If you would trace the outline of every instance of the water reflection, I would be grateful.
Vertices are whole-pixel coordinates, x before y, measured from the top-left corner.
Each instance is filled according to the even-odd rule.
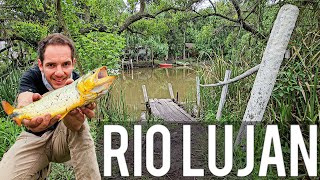
[[[158,68],[154,69],[150,68],[140,68],[122,72],[115,83],[111,93],[114,99],[120,99],[120,94],[122,94],[124,102],[127,106],[129,112],[136,118],[140,117],[141,113],[145,108],[143,102],[144,102],[143,98],[142,85],[146,85],[148,96],[150,98],[171,98],[168,89],[168,83],[172,83],[174,95],[177,96],[178,91],[178,98],[180,102],[184,102],[187,97],[189,101],[195,101],[195,80],[196,74],[194,70],[190,68],[186,67],[177,67],[168,69]]]

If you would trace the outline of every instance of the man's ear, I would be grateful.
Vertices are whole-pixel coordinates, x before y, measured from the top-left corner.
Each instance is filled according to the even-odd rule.
[[[43,71],[43,64],[39,58],[38,60],[38,66],[41,71]]]
[[[76,65],[76,61],[77,62],[75,57],[74,59],[73,57],[73,65]]]

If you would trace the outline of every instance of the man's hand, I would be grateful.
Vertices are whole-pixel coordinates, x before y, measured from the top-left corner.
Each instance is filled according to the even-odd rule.
[[[50,114],[45,114],[47,115],[37,117],[30,120],[25,119],[21,121],[23,122],[22,123],[25,127],[33,132],[40,132],[45,130],[49,127],[56,123],[61,117],[61,115],[56,116],[52,118]],[[40,94],[36,93],[29,92],[25,92],[20,94],[19,93],[18,102],[18,107],[22,107],[27,105],[33,102],[37,101],[43,97]]]
[[[94,108],[95,110],[96,105],[95,103],[91,103],[87,105],[80,108],[75,109],[69,112],[63,119],[64,124],[68,127],[67,128],[73,131],[79,131],[81,128],[85,120],[86,115],[89,118],[93,118],[95,115]]]
[[[33,132],[40,132],[45,130],[49,127],[55,124],[61,117],[61,115],[58,115],[52,118],[51,117],[51,116],[48,112],[48,114],[34,118],[30,120],[25,119],[21,121],[23,125]]]
[[[18,97],[18,103],[17,108],[20,108],[28,105],[42,98],[42,96],[38,93],[26,92],[22,92],[24,93],[20,93]]]

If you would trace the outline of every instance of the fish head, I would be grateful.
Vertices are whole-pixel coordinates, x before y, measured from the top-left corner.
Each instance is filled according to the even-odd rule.
[[[107,66],[103,66],[92,71],[80,78],[77,84],[77,88],[80,94],[84,97],[92,98],[96,98],[102,95],[107,93],[110,86],[116,78],[116,76],[108,76],[107,70]]]

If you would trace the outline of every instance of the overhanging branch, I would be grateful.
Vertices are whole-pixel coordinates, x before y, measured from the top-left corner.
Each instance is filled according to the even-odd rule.
[[[38,43],[37,41],[32,40],[24,38],[19,36],[14,35],[10,37],[0,37],[0,41],[16,41],[14,40],[22,41],[34,47],[35,48],[37,47]]]

